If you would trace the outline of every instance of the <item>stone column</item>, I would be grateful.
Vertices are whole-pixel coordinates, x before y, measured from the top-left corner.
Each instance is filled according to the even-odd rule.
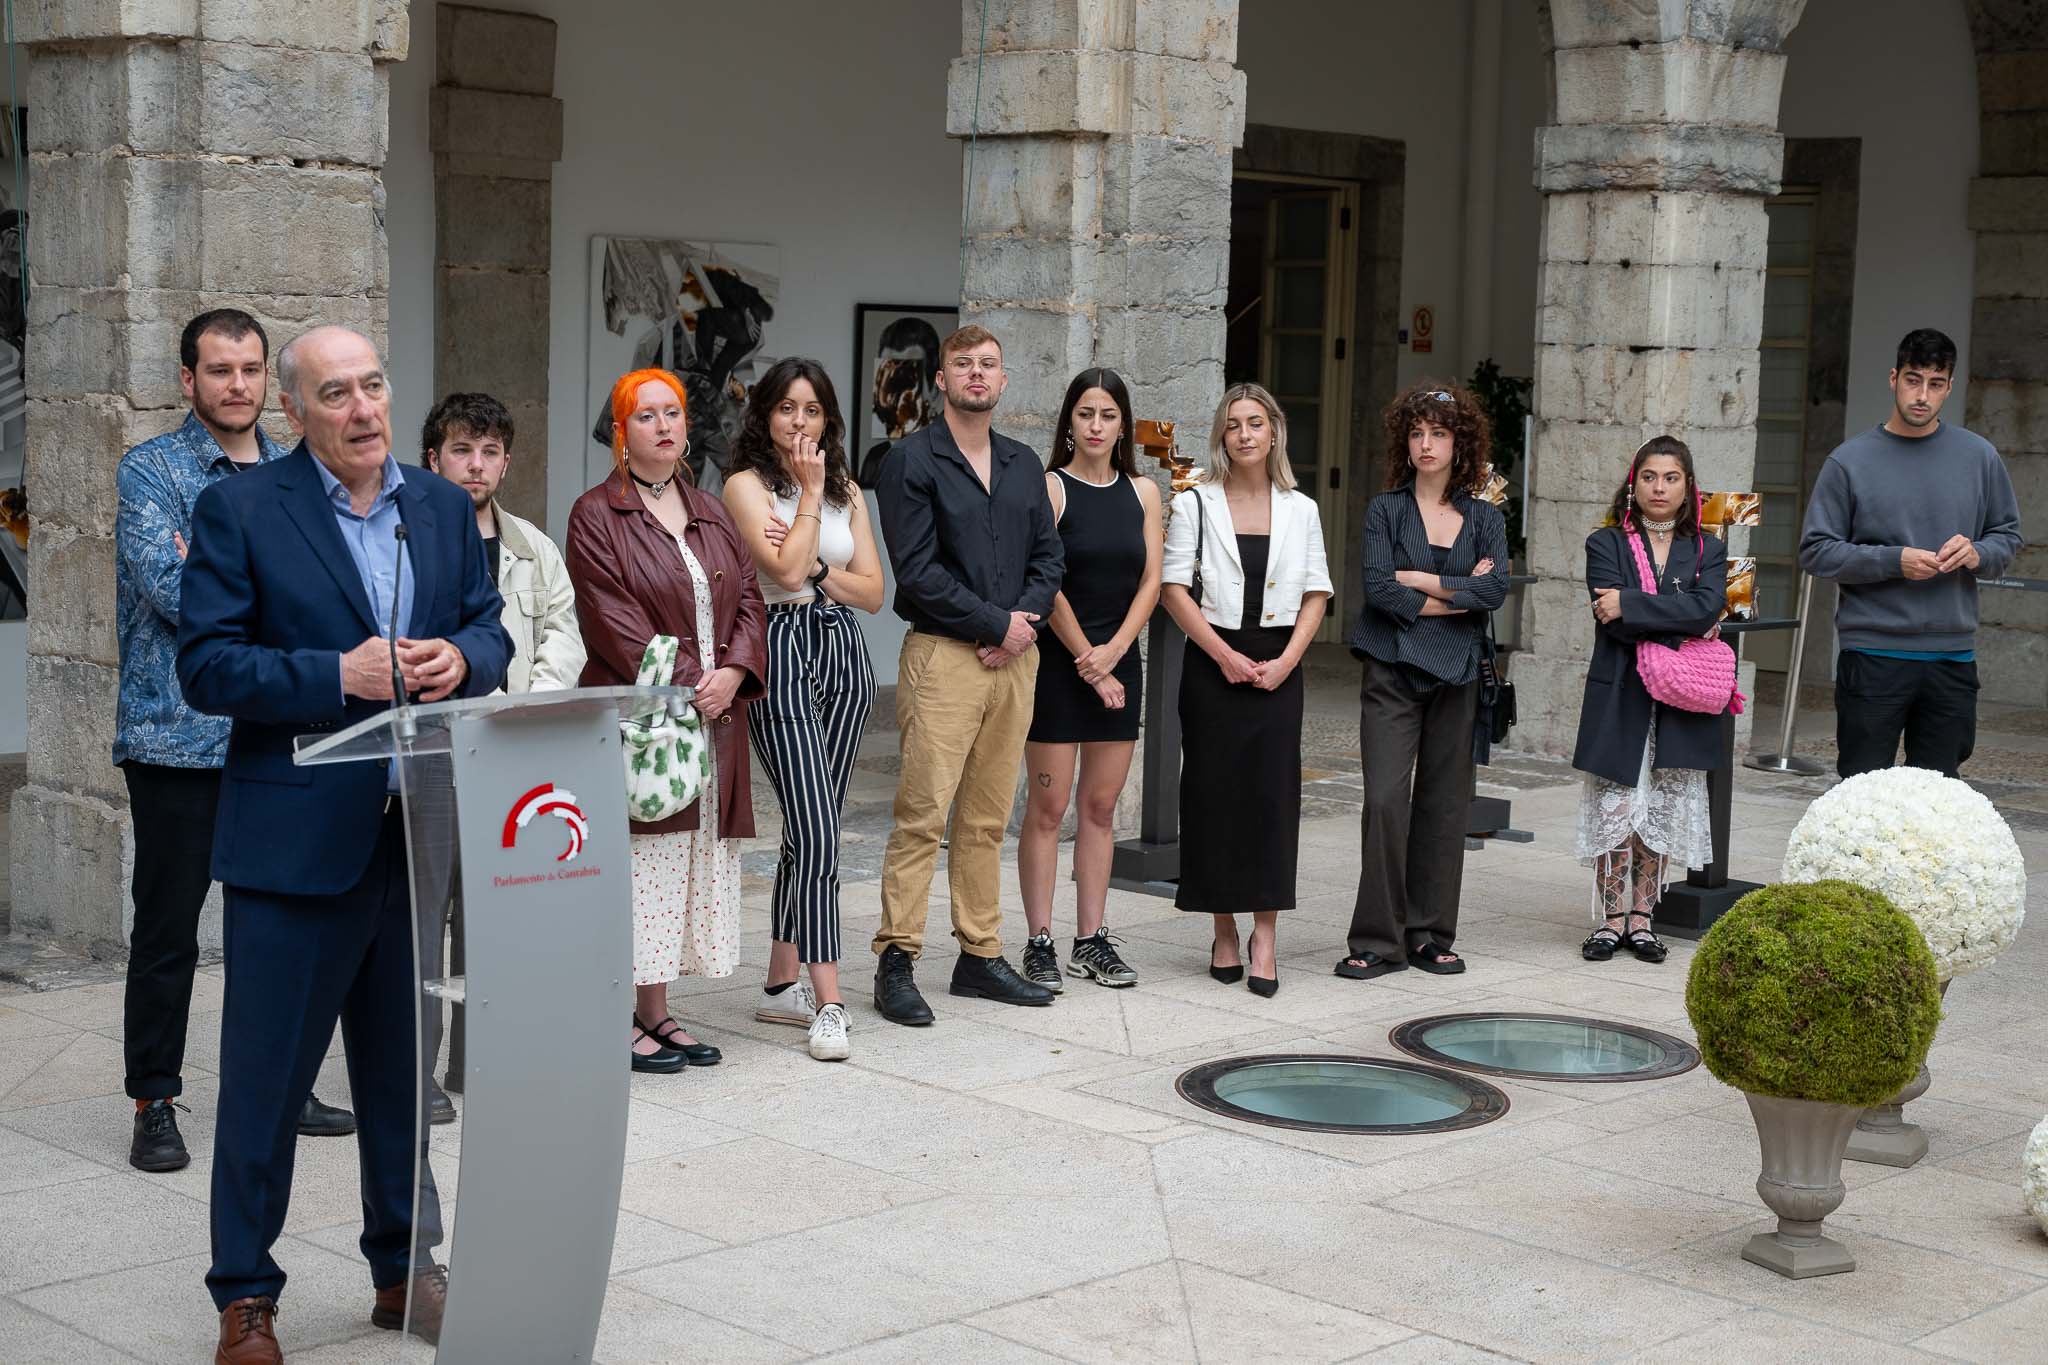
[[[1076,371],[1098,363],[1118,370],[1130,384],[1137,417],[1177,422],[1182,450],[1201,452],[1222,387],[1232,150],[1243,140],[1245,77],[1235,67],[1238,0],[989,0],[984,57],[982,0],[963,0],[963,55],[950,69],[947,133],[968,140],[962,314],[1003,338],[1011,377],[998,425],[1045,451],[1066,385]]]
[[[1521,700],[1517,743],[1547,753],[1571,751],[1594,628],[1583,583],[1583,543],[1625,478],[1630,454],[1647,437],[1668,432],[1688,442],[1706,490],[1748,489],[1752,478],[1767,227],[1763,200],[1778,189],[1784,142],[1775,129],[1785,58],[1780,49],[1805,0],[1682,0],[1658,4],[1552,0],[1545,16],[1553,69],[1553,124],[1537,132],[1535,180],[1544,198],[1533,402],[1536,420],[1528,553],[1534,575],[1514,674]]]
[[[949,72],[947,132],[964,140],[965,208],[961,296],[962,321],[985,325],[1003,341],[1010,378],[997,425],[1048,455],[1065,388],[1077,371],[1097,364],[1118,370],[1129,385],[1136,418],[1175,422],[1180,450],[1205,462],[1209,428],[1222,392],[1233,149],[1243,140],[1245,77],[1235,67],[1238,0],[970,0],[962,0],[963,55]],[[1142,762],[1134,760],[1118,809],[1118,834],[1138,828]],[[1012,827],[1024,809],[1021,780]],[[1146,469],[1166,490],[1164,470]]]
[[[29,56],[32,301],[27,362],[30,541],[28,784],[12,802],[12,928],[102,946],[125,940],[131,851],[124,782],[109,761],[117,691],[113,548],[116,462],[125,448],[182,420],[176,344],[185,321],[206,307],[237,305],[263,320],[274,348],[315,322],[349,323],[382,339],[388,312],[382,181],[388,127],[385,63],[404,58],[408,36],[407,0],[127,0],[48,0],[16,9],[16,35]]]
[[[547,18],[443,3],[436,8],[437,83],[433,91],[430,134],[436,172],[435,396],[458,391],[487,391],[507,405],[515,422],[514,458],[500,498],[514,513],[547,525],[548,390],[550,337],[551,180],[562,146],[562,103],[552,97],[557,25]]]
[[[2039,5],[2006,0],[1972,0],[1968,7],[1977,49],[1981,120],[1979,175],[1970,188],[1969,225],[1976,232],[1974,298],[1968,349],[1970,370],[1963,417],[1966,426],[1990,440],[2004,456],[2019,497],[2023,531],[2037,544],[2048,521],[2048,13]],[[1980,595],[1982,622],[1977,645],[1984,700],[2048,705],[2048,594],[1990,589]],[[2017,576],[2048,577],[2048,553],[2029,548],[2009,572]]]

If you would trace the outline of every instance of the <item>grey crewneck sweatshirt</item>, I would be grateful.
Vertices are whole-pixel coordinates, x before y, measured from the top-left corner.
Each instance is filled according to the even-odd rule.
[[[1847,440],[1829,456],[1808,505],[1798,562],[1806,572],[1838,582],[1837,633],[1841,648],[1939,652],[1972,650],[1978,621],[1977,577],[1998,577],[2009,567],[2022,544],[2016,495],[2004,463],[1988,441],[1962,428],[1945,423],[1921,439],[1897,436],[1881,426]],[[1955,534],[1969,535],[1980,555],[1980,566],[1916,581],[1903,577],[1903,547],[1938,551]]]

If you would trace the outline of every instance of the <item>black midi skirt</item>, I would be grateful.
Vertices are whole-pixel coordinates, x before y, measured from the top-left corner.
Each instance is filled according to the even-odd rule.
[[[1181,871],[1175,906],[1198,913],[1243,913],[1295,907],[1301,802],[1301,743],[1306,684],[1298,666],[1274,692],[1226,681],[1219,666],[1191,641],[1186,646],[1179,697],[1183,742],[1180,845]],[[1292,626],[1217,631],[1227,645],[1255,661],[1271,660],[1283,653],[1292,635]]]

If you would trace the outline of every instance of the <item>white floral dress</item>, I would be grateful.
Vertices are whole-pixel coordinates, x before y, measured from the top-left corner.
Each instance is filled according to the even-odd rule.
[[[1574,853],[1583,866],[1595,866],[1605,854],[1623,848],[1633,834],[1659,858],[1686,868],[1704,868],[1712,859],[1713,849],[1706,771],[1697,769],[1655,769],[1654,764],[1656,726],[1653,715],[1637,785],[1631,787],[1586,774],[1580,807]],[[1596,895],[1594,918],[1602,918]]]
[[[666,833],[636,833],[631,836],[634,914],[634,985],[664,984],[681,976],[725,977],[736,969],[741,909],[741,859],[739,839],[720,838],[716,744],[707,743],[707,769],[700,801],[698,829]],[[682,538],[675,538],[695,590],[697,620],[709,623],[714,617],[709,577]],[[697,634],[700,667],[707,676],[715,668],[712,632],[701,629]]]

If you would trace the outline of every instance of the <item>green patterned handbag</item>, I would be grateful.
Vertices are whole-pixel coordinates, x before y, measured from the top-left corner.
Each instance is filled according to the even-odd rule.
[[[696,709],[685,705],[678,712],[667,707],[620,720],[630,821],[646,823],[658,822],[679,814],[699,799],[706,772],[709,745]],[[678,648],[677,637],[661,635],[650,641],[642,660],[637,681],[642,686],[665,686],[672,680]]]

